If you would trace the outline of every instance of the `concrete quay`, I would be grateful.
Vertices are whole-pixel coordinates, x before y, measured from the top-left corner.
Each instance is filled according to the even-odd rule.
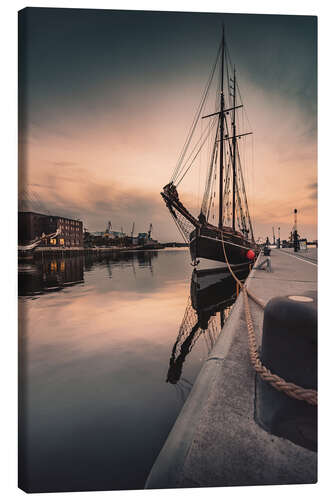
[[[296,484],[315,483],[317,479],[317,453],[284,438],[271,434],[256,422],[258,379],[249,360],[247,333],[244,312],[243,295],[241,292],[213,349],[204,363],[190,394],[151,471],[146,483],[146,488],[214,487],[223,486]],[[271,253],[272,273],[253,269],[247,280],[247,288],[266,303],[273,297],[291,295],[306,295],[308,291],[317,292],[317,248],[310,248],[306,251],[294,253],[292,249],[273,249]],[[250,300],[251,312],[259,346],[261,342],[263,319],[263,309]],[[259,262],[265,257],[259,256]]]
[[[33,254],[29,256],[39,258],[42,256],[52,256],[59,257],[67,256],[69,257],[81,255],[90,255],[103,256],[108,255],[112,256],[122,254],[120,253],[138,252],[161,249],[165,247],[160,244],[156,244],[156,245],[129,247],[112,246],[108,247],[46,247],[42,246],[35,249]]]

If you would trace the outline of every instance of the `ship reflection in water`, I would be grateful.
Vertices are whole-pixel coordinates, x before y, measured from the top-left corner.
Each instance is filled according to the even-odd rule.
[[[191,291],[183,318],[176,341],[172,349],[166,381],[172,384],[178,384],[180,397],[185,399],[186,393],[188,393],[192,384],[186,379],[181,377],[182,373],[183,365],[187,356],[193,348],[199,337],[203,336],[206,347],[208,355],[214,345],[229,314],[232,306],[237,297],[237,286],[234,279],[226,267],[203,270],[193,270],[191,281]],[[244,281],[249,273],[249,269],[248,265],[240,265],[234,267],[234,271],[239,280]]]

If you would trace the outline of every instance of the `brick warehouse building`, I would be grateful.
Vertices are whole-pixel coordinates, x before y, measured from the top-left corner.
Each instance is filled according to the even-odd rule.
[[[46,235],[56,232],[57,228],[60,228],[61,232],[56,238],[48,238],[41,243],[41,245],[50,246],[83,247],[83,225],[82,221],[57,216],[41,214],[33,212],[18,212],[18,236],[19,244],[26,244],[40,237],[43,233]]]

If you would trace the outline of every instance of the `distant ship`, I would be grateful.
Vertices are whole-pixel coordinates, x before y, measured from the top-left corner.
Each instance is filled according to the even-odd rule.
[[[236,79],[236,71],[231,62],[223,28],[222,38],[214,64],[198,108],[196,112],[186,141],[170,181],[163,189],[161,194],[177,226],[185,240],[189,243],[192,261],[196,264],[199,257],[223,262],[227,260],[232,264],[243,263],[253,259],[258,252],[254,237],[243,176],[239,140],[252,133],[239,128],[238,111],[244,106]],[[181,200],[177,188],[191,169],[203,147],[209,148],[209,158],[205,187],[200,214],[196,218]],[[212,91],[213,81],[215,85],[215,109],[201,117]],[[199,128],[200,118],[206,118],[199,140],[193,140]],[[218,192],[218,202],[214,205],[216,192]],[[214,220],[215,215],[218,219],[217,224]],[[217,214],[213,213],[217,207]]]
[[[51,238],[55,238],[60,234],[61,234],[60,228],[56,228],[58,229],[54,232],[46,235],[43,232],[41,236],[35,238],[34,240],[29,242],[25,244],[19,244],[18,247],[18,257],[20,260],[31,259],[33,258],[33,255],[36,248],[44,241],[46,241]]]

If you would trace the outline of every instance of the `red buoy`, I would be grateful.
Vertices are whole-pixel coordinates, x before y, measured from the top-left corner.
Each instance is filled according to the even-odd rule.
[[[250,260],[253,260],[255,256],[255,252],[254,254],[253,250],[248,250],[247,255],[246,253],[246,257]]]

